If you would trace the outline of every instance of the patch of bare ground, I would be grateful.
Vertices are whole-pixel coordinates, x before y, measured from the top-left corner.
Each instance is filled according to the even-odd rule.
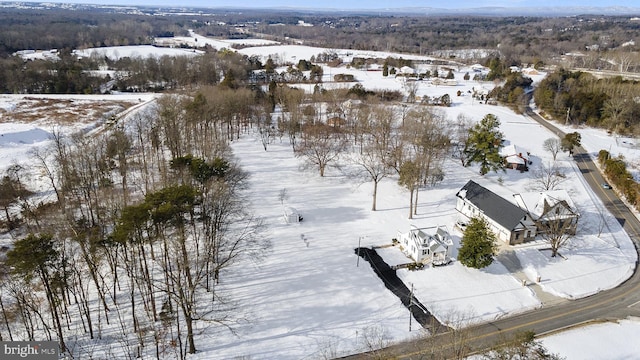
[[[40,125],[57,125],[86,124],[95,122],[121,112],[137,103],[136,101],[83,100],[67,99],[47,99],[26,97],[14,103],[16,105],[9,110],[4,109],[0,109],[0,123],[37,123]]]

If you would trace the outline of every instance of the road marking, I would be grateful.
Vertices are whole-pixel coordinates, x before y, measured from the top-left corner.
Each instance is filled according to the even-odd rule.
[[[627,306],[627,308],[630,308],[640,303],[640,301],[636,301],[638,302],[634,302],[634,303]]]

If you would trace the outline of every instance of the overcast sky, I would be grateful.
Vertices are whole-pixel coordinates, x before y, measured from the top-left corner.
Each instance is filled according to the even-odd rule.
[[[591,6],[596,7],[617,6],[640,7],[640,0],[503,0],[458,0],[454,1],[438,0],[317,0],[311,1],[289,0],[185,0],[181,1],[169,0],[53,0],[52,2],[128,5],[151,5],[209,7],[226,7],[269,8],[280,7],[313,8],[356,9],[377,9],[411,7],[427,7],[453,9],[484,7],[540,7],[563,6]],[[0,2],[15,1],[13,0],[0,0]]]

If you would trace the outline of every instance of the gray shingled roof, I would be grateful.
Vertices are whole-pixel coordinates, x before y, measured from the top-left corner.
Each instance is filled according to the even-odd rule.
[[[459,197],[465,198],[471,203],[483,211],[485,215],[504,227],[511,230],[516,227],[527,213],[526,211],[471,180],[469,180],[461,190],[455,195]]]

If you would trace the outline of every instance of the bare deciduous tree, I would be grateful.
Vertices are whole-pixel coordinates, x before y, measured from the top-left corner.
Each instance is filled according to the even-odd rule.
[[[542,191],[554,190],[560,184],[566,180],[566,175],[562,168],[561,168],[555,163],[551,164],[547,164],[541,163],[540,166],[535,168],[532,172],[532,178],[531,180],[535,189]]]
[[[489,351],[482,354],[482,359],[491,360],[525,359],[532,360],[559,360],[563,358],[558,355],[549,353],[545,346],[539,341],[535,340],[535,332],[531,331],[522,331],[516,333],[510,337],[499,341],[499,345],[495,346]]]
[[[338,130],[331,126],[321,123],[305,126],[302,135],[302,139],[295,147],[295,155],[303,158],[307,164],[318,167],[321,178],[325,175],[325,171],[328,166],[336,162],[347,147],[348,143]]]
[[[408,117],[402,130],[412,147],[415,155],[415,160],[419,168],[420,176],[418,184],[422,186],[428,184],[434,184],[442,180],[444,175],[441,165],[449,151],[450,144],[451,140],[445,120],[444,113],[429,107],[423,107],[410,112]],[[419,188],[416,189],[413,213],[417,215],[417,208]]]
[[[543,143],[543,149],[549,152],[552,156],[554,161],[556,160],[557,155],[561,150],[561,141],[557,138],[547,138]]]
[[[419,167],[415,161],[409,160],[401,164],[399,175],[400,175],[398,183],[409,190],[410,195],[409,214],[409,219],[413,219],[414,207],[414,193],[416,190],[421,177],[421,171]]]
[[[468,140],[470,135],[470,129],[472,128],[473,124],[472,120],[463,114],[459,114],[456,119],[456,122],[452,126],[452,134],[451,138],[452,146],[453,156],[460,159],[462,166],[466,165],[467,161],[466,155],[464,151],[464,147]]]
[[[361,140],[360,145],[360,151],[353,156],[354,161],[363,171],[366,175],[367,179],[373,181],[372,207],[372,211],[376,211],[377,193],[379,182],[386,177],[393,173],[393,169],[390,165],[390,141],[391,133],[395,131],[393,123],[393,117],[391,112],[385,112],[383,107],[376,106],[371,113],[366,112],[369,116],[359,119]],[[363,117],[365,113],[358,113]]]
[[[416,98],[418,87],[418,83],[415,81],[411,81],[405,80],[403,84],[403,87],[406,93],[407,98],[406,99],[408,103],[414,103],[416,102]]]
[[[365,145],[360,153],[356,154],[354,160],[355,163],[360,166],[367,175],[368,179],[373,182],[372,203],[372,211],[376,211],[377,193],[378,185],[382,179],[392,174],[393,172],[392,168],[389,166],[385,156],[384,150],[380,151],[381,149],[376,148],[375,145]]]
[[[609,129],[615,133],[619,134],[624,133],[626,127],[625,124],[625,118],[628,113],[632,112],[631,105],[635,102],[629,101],[621,94],[616,94],[605,101],[603,110],[603,114],[606,118],[606,121]]]
[[[372,357],[370,358],[382,360],[387,358],[382,349],[388,346],[390,343],[389,335],[386,333],[385,329],[380,326],[373,326],[362,329],[359,333],[358,339],[362,346],[364,351]]]
[[[552,207],[542,215],[538,221],[538,233],[549,245],[552,252],[551,256],[554,257],[558,255],[558,251],[568,243],[575,236],[578,215],[564,203],[560,203]]]

